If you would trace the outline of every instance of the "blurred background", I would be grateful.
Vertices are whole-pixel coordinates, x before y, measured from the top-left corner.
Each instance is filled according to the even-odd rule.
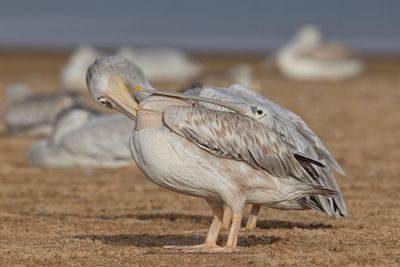
[[[315,24],[322,28],[326,36],[345,41],[359,52],[378,53],[400,52],[400,36],[398,11],[400,7],[400,2],[393,0],[376,1],[372,0],[332,1],[299,1],[257,0],[249,2],[235,0],[205,1],[186,1],[182,0],[160,1],[153,0],[145,1],[104,1],[81,1],[77,0],[65,1],[37,0],[39,1],[18,0],[14,1],[1,1],[0,20],[0,44],[2,48],[19,49],[27,48],[46,49],[70,49],[82,43],[88,43],[98,46],[112,48],[122,45],[153,45],[174,46],[192,51],[219,52],[240,52],[245,53],[268,52],[283,44],[301,24]]]
[[[141,254],[155,250],[173,240],[178,244],[202,241],[202,233],[194,240],[181,232],[168,236],[164,234],[180,230],[196,231],[209,225],[209,211],[202,201],[162,190],[147,180],[132,161],[128,141],[134,121],[97,106],[88,94],[85,81],[86,68],[99,56],[117,54],[139,65],[156,88],[181,91],[194,86],[230,86],[236,82],[299,114],[321,139],[346,172],[346,177],[336,175],[351,217],[344,220],[333,220],[311,211],[279,211],[262,208],[259,228],[250,234],[245,233],[239,243],[247,253],[237,257],[238,263],[259,263],[264,266],[263,257],[253,258],[253,253],[268,253],[268,260],[282,266],[338,265],[396,265],[400,263],[398,242],[400,218],[399,194],[400,126],[400,0],[382,0],[293,1],[285,0],[213,0],[192,1],[176,0],[108,1],[0,0],[0,215],[0,261],[10,264],[69,264],[110,265],[108,260],[125,265],[136,261],[145,265],[151,263]],[[166,265],[191,262],[197,266],[197,256],[159,258],[152,253],[153,257]],[[220,262],[232,264],[231,258],[220,257]],[[214,265],[215,257],[203,258],[210,265]]]

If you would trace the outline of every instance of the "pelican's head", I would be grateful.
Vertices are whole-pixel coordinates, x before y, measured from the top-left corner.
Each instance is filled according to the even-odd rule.
[[[119,56],[107,56],[105,57],[99,57],[88,69],[86,77],[86,82],[90,93],[96,102],[109,108],[115,109],[133,119],[136,117],[136,112],[138,108],[138,104],[133,97],[136,97],[140,101],[144,96],[145,92],[139,92],[132,89],[138,86],[143,87],[152,88],[141,69],[132,62]]]
[[[312,50],[319,46],[321,44],[322,38],[320,30],[315,26],[313,25],[303,25],[298,31],[296,35],[295,36],[294,42],[298,48],[304,50],[305,52],[308,50]]]

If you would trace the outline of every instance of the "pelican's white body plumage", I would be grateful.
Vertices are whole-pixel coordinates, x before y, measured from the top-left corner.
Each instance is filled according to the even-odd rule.
[[[353,57],[349,48],[339,43],[323,43],[320,31],[315,26],[303,26],[292,40],[281,48],[277,53],[276,58],[276,64],[280,71],[288,78],[298,80],[342,80],[354,77],[360,74],[363,69],[363,64],[360,60]]]
[[[28,164],[35,167],[48,168],[89,167],[94,167],[113,168],[125,166],[132,164],[132,157],[129,148],[129,138],[136,123],[122,115],[98,115],[86,110],[74,108],[64,112],[59,117],[49,138],[33,144],[30,148],[27,155]]]
[[[79,45],[73,52],[61,71],[60,77],[60,81],[62,89],[71,90],[69,91],[87,92],[87,88],[85,79],[87,70],[89,66],[93,63],[98,56],[100,56],[100,52],[93,47],[89,45]]]
[[[202,71],[202,67],[191,59],[184,52],[174,48],[164,47],[153,47],[135,48],[124,46],[117,51],[117,54],[125,58],[134,62],[140,66],[146,74],[147,78],[151,81],[162,81],[166,82],[171,81],[184,81],[192,78],[198,75]]]

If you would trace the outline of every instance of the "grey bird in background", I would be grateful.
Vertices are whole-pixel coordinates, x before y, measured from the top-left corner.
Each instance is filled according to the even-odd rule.
[[[363,62],[354,55],[350,48],[339,42],[327,42],[323,41],[321,32],[316,26],[310,25],[304,25],[298,31],[292,40],[287,43],[274,54],[276,63],[279,70],[288,78],[296,80],[303,80],[312,81],[325,80],[334,81],[352,78],[360,74],[363,70],[364,66]],[[266,63],[270,64],[270,58]]]
[[[132,133],[130,144],[132,155],[137,165],[148,177],[151,181],[164,188],[187,195],[203,198],[212,208],[214,217],[204,244],[194,246],[171,246],[167,248],[192,251],[214,251],[235,252],[242,214],[242,210],[245,204],[264,205],[280,209],[321,208],[303,201],[315,195],[331,196],[337,194],[336,190],[314,182],[317,168],[324,168],[324,164],[316,159],[309,158],[305,155],[278,133],[259,121],[263,116],[274,116],[273,112],[268,113],[266,108],[246,104],[241,101],[230,102],[187,95],[168,93],[156,90],[150,85],[141,69],[131,62],[118,57],[104,57],[99,59],[88,69],[87,82],[90,93],[97,103],[117,110],[136,121],[136,126]],[[222,223],[224,205],[232,210],[232,219],[227,242],[225,247],[219,247],[216,243]],[[206,102],[225,107],[231,111],[210,109],[193,101]],[[131,97],[131,93],[146,97],[140,101],[140,105]],[[148,88],[147,91],[133,88]],[[190,102],[181,98],[190,98]]]
[[[52,124],[59,113],[65,109],[81,103],[80,95],[70,92],[33,93],[29,87],[23,84],[15,84],[10,86],[6,89],[5,100],[4,120],[7,132],[11,134],[38,135],[48,135],[51,131]]]
[[[240,64],[234,65],[222,71],[205,72],[199,75],[190,81],[189,85],[184,88],[202,87],[206,87],[210,85],[214,87],[227,87],[233,84],[240,84],[240,85],[255,91],[257,92],[261,92],[261,82],[256,76],[254,72],[254,67],[250,64]]]
[[[125,166],[132,164],[132,157],[129,148],[129,139],[131,131],[136,124],[124,116],[119,114],[113,115],[101,115],[89,109],[80,107],[72,107],[60,113],[55,122],[51,135],[46,139],[33,144],[30,148],[27,154],[27,161],[30,166],[45,168],[95,167],[110,168],[115,168]]]
[[[96,58],[102,54],[102,53],[92,46],[88,44],[82,44],[77,47],[72,52],[69,58],[63,67],[60,74],[60,80],[61,88],[64,90],[87,93],[85,79],[87,68],[93,63]]]
[[[119,48],[115,53],[126,59],[134,61],[137,64],[146,72],[146,75],[149,80],[154,82],[158,81],[169,82],[180,82],[189,80],[199,75],[202,71],[203,67],[186,53],[180,49],[169,47],[150,47],[152,46],[137,48],[125,46]]]

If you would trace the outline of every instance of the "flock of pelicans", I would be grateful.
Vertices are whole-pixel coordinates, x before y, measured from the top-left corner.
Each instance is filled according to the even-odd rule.
[[[251,83],[244,85],[235,84],[228,87],[197,86],[180,93],[158,90],[151,85],[149,80],[186,80],[199,74],[201,66],[193,62],[185,55],[175,49],[139,49],[121,48],[115,56],[99,56],[95,50],[84,46],[71,58],[61,77],[61,84],[70,90],[57,93],[34,94],[27,86],[17,84],[7,88],[5,118],[7,130],[12,134],[41,134],[49,137],[30,146],[27,157],[28,165],[47,168],[86,166],[110,167],[114,168],[130,164],[133,158],[137,166],[152,181],[163,188],[180,193],[205,199],[212,209],[213,219],[204,244],[194,246],[173,246],[168,248],[189,251],[235,251],[244,204],[253,204],[246,228],[255,228],[260,206],[289,210],[312,209],[337,218],[346,216],[347,212],[343,197],[334,176],[334,171],[344,176],[344,171],[325,147],[321,141],[299,116],[249,89]],[[329,80],[348,78],[362,72],[361,61],[351,58],[348,50],[337,44],[323,45],[319,33],[315,27],[304,27],[291,41],[275,54],[276,65],[285,76],[295,79],[318,80],[322,79]],[[87,105],[79,92],[88,88],[90,94],[99,105],[119,111],[119,115],[106,115]],[[224,247],[217,246],[217,240],[220,230],[224,226],[229,228],[228,239]],[[236,71],[236,77],[241,71],[248,74],[248,70]]]

